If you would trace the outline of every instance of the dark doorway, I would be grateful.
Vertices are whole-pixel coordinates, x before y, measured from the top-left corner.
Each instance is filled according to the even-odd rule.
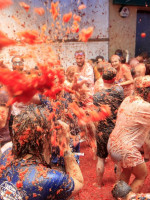
[[[137,11],[137,18],[136,35],[136,43],[135,56],[139,55],[142,52],[146,52],[144,51],[148,52],[148,53],[150,57],[150,12],[144,11]],[[141,33],[145,33],[146,35],[145,37],[141,37]]]

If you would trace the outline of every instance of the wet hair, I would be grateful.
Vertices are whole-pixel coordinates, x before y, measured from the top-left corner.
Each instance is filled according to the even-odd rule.
[[[105,80],[111,80],[116,77],[117,71],[112,67],[108,67],[103,70],[102,78]]]
[[[136,92],[146,101],[147,101],[148,94],[150,93],[150,87],[143,87],[139,88],[135,88]]]
[[[115,55],[117,55],[121,57],[123,56],[123,51],[121,49],[117,49],[115,52]]]
[[[150,64],[150,58],[148,58],[145,64]]]
[[[112,58],[117,57],[120,63],[121,61],[121,60],[120,56],[114,54],[114,55],[111,56],[110,61],[111,63]]]
[[[142,58],[144,59],[148,58],[148,52],[145,51],[139,54],[140,57],[144,57]]]
[[[118,55],[120,58],[121,63],[125,63],[126,59],[125,60],[123,50],[119,49],[118,48],[115,52],[115,55]]]
[[[35,70],[39,70],[39,67],[37,66],[34,67]]]
[[[76,70],[75,66],[69,66],[66,71],[66,76],[70,74],[71,73],[75,73],[76,71]]]
[[[122,181],[118,181],[113,188],[112,192],[112,196],[117,200],[119,198],[124,198],[128,195],[130,191],[132,191],[130,186],[125,182],[121,180]]]
[[[95,60],[98,62],[98,59],[100,59],[104,60],[104,57],[102,56],[97,56]]]
[[[132,77],[136,76],[135,75],[135,68],[133,68],[130,70],[131,72]]]
[[[45,141],[50,141],[51,136],[52,132],[49,132],[51,125],[49,121],[48,120],[49,112],[44,107],[40,106],[37,106],[29,105],[25,111],[21,112],[21,114],[14,117],[13,124],[13,131],[12,136],[13,148],[12,150],[14,155],[16,159],[22,158],[26,155],[28,154],[32,154],[33,156],[38,157],[43,164],[48,164],[45,162],[44,153],[44,149],[45,145],[49,145],[48,150],[49,148],[49,152],[51,152],[51,144]]]
[[[150,76],[148,75],[144,76],[141,76],[134,79],[134,87],[136,92],[146,101],[147,101],[148,95],[150,92]]]
[[[92,58],[90,59],[93,63],[97,62],[97,60]]]

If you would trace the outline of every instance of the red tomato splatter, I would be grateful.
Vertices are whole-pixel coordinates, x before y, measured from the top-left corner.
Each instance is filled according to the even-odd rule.
[[[39,35],[37,31],[35,30],[27,30],[29,31],[25,30],[27,31],[19,32],[18,35],[20,38],[23,38],[23,42],[25,43],[32,44],[38,43],[37,40],[38,42],[38,37]]]
[[[142,32],[144,33],[141,33],[141,37],[144,38],[146,37],[146,33]]]
[[[18,187],[16,188],[21,188],[23,185],[22,181],[17,181],[16,186]]]
[[[0,0],[0,10],[5,8],[13,4],[12,0]]]
[[[73,18],[74,20],[80,22],[81,21],[81,17],[75,14],[74,13]]]
[[[72,12],[68,13],[63,15],[63,22],[67,23],[68,22],[69,22],[72,16]]]
[[[86,8],[86,5],[85,4],[81,4],[78,8],[78,10],[82,10]]]
[[[44,130],[39,126],[37,126],[36,129],[38,132],[42,132]]]
[[[33,193],[33,197],[37,197],[37,194],[35,193]]]
[[[93,27],[90,27],[86,29],[82,29],[79,35],[79,40],[84,41],[82,42],[87,42],[90,37],[92,36],[93,32]]]
[[[19,2],[20,6],[24,8],[26,11],[27,13],[29,11],[30,7],[29,5],[24,2]]]
[[[44,8],[40,7],[41,8],[34,8],[34,12],[41,16],[45,14],[45,12]]]
[[[16,41],[9,38],[7,37],[9,36],[5,35],[1,30],[0,32],[0,49],[1,49],[7,46],[15,45],[16,43]]]
[[[74,21],[72,27],[71,26],[71,31],[74,33],[78,33],[79,31],[79,25],[77,21]]]
[[[57,16],[58,18],[59,13],[59,9],[58,8],[59,4],[58,0],[57,2],[54,3],[53,1],[51,4],[51,10],[50,11],[52,14],[53,19],[56,20]]]

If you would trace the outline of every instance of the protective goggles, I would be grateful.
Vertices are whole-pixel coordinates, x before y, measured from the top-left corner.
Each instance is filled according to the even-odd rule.
[[[77,52],[76,51],[75,56],[81,56],[86,54],[83,52]]]

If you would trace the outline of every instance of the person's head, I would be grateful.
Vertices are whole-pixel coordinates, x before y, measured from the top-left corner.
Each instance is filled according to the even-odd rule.
[[[119,55],[117,56],[121,57],[123,56],[123,51],[121,49],[117,49],[115,52],[115,55]]]
[[[48,121],[49,112],[44,108],[40,106],[36,107],[32,106],[29,106],[26,110],[19,115],[14,117],[13,124],[13,132],[12,136],[13,148],[13,153],[16,159],[23,158],[25,155],[30,154],[39,159],[40,159],[41,163],[46,164],[50,164],[51,146],[51,138],[52,130],[50,133],[51,124],[49,119]]]
[[[150,76],[148,75],[144,76],[142,78],[142,76],[135,79],[134,81],[134,85],[135,91],[138,96],[140,96],[146,101],[150,102]]]
[[[97,56],[96,59],[97,64],[104,61],[104,57],[102,56]]]
[[[121,63],[120,58],[118,55],[112,55],[110,60],[111,62],[112,67],[113,67],[117,70],[120,66]]]
[[[141,63],[147,60],[148,58],[148,52],[143,52],[139,54],[136,58],[140,63]]]
[[[146,69],[146,75],[150,75],[150,59],[149,57],[145,63]]]
[[[11,61],[12,62],[12,66],[13,70],[23,71],[24,67],[24,60],[21,56],[17,55],[13,57]]]
[[[105,68],[111,67],[111,64],[107,62],[101,61],[103,62],[99,62],[97,65],[97,71],[102,75],[103,72]]]
[[[66,71],[66,76],[67,82],[68,80],[71,84],[73,82],[75,73],[76,73],[76,68],[73,66],[69,66]]]
[[[75,52],[75,57],[77,65],[77,66],[82,68],[85,62],[85,52],[83,50],[79,50]]]
[[[145,64],[144,63],[140,63],[136,65],[135,68],[135,78],[142,76],[145,76],[146,70]]]
[[[125,59],[123,55],[123,51],[121,49],[117,49],[115,52],[115,55],[118,55],[120,57],[121,63],[125,63]]]
[[[88,63],[93,67],[94,67],[96,63],[96,59],[91,58],[91,59],[88,60]]]
[[[102,78],[105,84],[106,83],[110,83],[110,84],[114,83],[117,72],[116,69],[115,69],[112,67],[106,67],[103,71]]]
[[[112,197],[113,195],[114,199],[119,200],[125,200],[129,199],[127,198],[129,193],[132,191],[130,186],[125,182],[121,180],[117,182],[114,186],[112,192]]]

